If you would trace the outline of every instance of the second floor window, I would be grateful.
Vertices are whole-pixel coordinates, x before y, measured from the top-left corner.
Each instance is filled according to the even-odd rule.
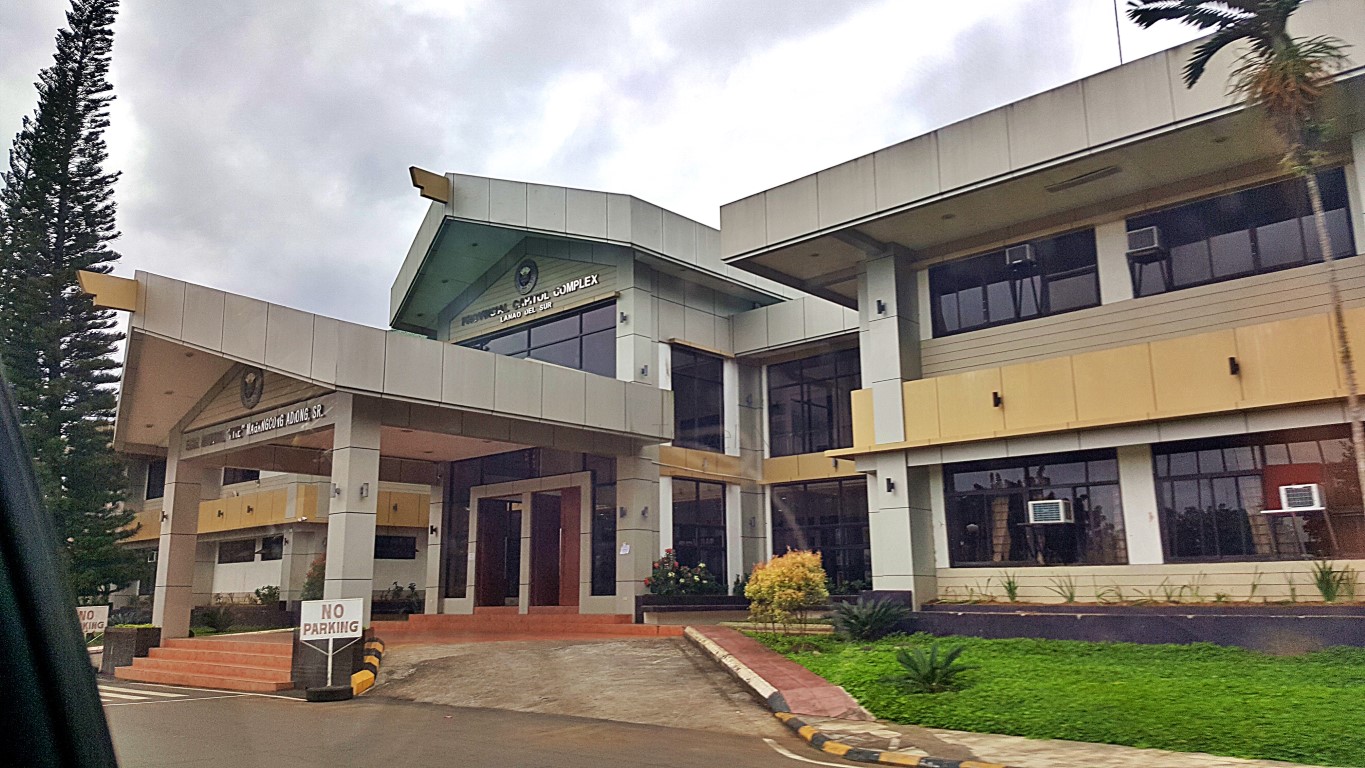
[[[859,350],[855,348],[768,366],[768,400],[770,455],[774,457],[816,452],[852,446],[851,392],[861,387]]]
[[[534,359],[612,378],[616,377],[616,329],[615,302],[607,302],[576,311],[559,314],[545,320],[523,325],[512,331],[484,337],[461,343],[466,346],[512,357]]]
[[[1023,250],[1012,247],[937,266],[930,270],[930,285],[935,336],[943,336],[1096,306],[1100,303],[1095,238],[1093,228],[1021,244],[1029,247],[1026,259]]]
[[[158,458],[149,461],[147,467],[147,477],[144,498],[147,500],[160,499],[164,497],[167,466],[166,460]]]
[[[1140,297],[1322,261],[1318,233],[1303,180],[1290,179],[1130,218],[1127,222],[1128,231],[1156,227],[1165,250],[1131,265],[1134,295]],[[1344,168],[1335,168],[1317,174],[1332,252],[1337,259],[1354,253]]]
[[[673,346],[672,351],[672,389],[674,393],[675,427],[674,446],[721,452],[725,451],[724,418],[724,362],[722,358],[682,346]]]

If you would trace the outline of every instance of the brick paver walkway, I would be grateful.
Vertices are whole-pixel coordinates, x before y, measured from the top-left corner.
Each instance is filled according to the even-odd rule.
[[[730,628],[715,626],[699,626],[692,628],[713,642],[776,688],[783,698],[791,712],[800,715],[833,718],[867,718],[859,704],[841,688],[770,650],[756,641]]]

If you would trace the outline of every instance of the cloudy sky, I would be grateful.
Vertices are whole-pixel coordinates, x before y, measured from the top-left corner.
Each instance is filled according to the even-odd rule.
[[[144,269],[359,322],[385,326],[389,287],[426,207],[406,178],[408,165],[628,193],[715,226],[721,204],[1119,63],[1119,38],[1127,61],[1192,37],[1179,25],[1145,31],[1115,21],[1113,0],[829,0],[563,1],[496,0],[125,0],[115,28],[110,166],[124,173],[116,189],[121,230],[119,275]],[[0,133],[6,149],[35,102],[34,79],[51,61],[54,32],[64,21],[62,0],[2,0],[0,9]]]

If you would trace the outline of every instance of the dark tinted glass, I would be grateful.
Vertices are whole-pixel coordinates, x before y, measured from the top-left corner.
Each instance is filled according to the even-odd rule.
[[[246,540],[226,541],[218,543],[218,551],[217,562],[221,564],[251,562],[255,561],[256,542],[254,538]]]
[[[866,480],[857,478],[815,483],[776,486],[772,488],[773,554],[779,555],[793,549],[815,550],[821,554],[823,566],[836,594],[871,589],[871,565]]]
[[[615,352],[615,302],[608,302],[583,309],[554,316],[508,333],[462,342],[463,346],[468,346],[511,357],[533,359],[608,377],[616,377]]]
[[[387,559],[410,560],[416,558],[416,538],[411,536],[376,535],[374,554],[375,559]]]
[[[165,483],[167,466],[165,459],[154,459],[148,462],[145,496],[147,500],[164,498]]]
[[[725,486],[721,484],[675,478],[672,480],[673,496],[673,548],[679,564],[694,567],[703,563],[722,585],[727,585],[726,572]]]
[[[674,394],[675,418],[674,445],[718,452],[724,452],[723,387],[723,362],[721,358],[681,346],[673,346],[672,351],[672,387]]]
[[[851,392],[861,387],[859,354],[855,348],[768,366],[768,400],[770,455],[774,457],[822,451],[852,446],[851,407]]]
[[[261,540],[261,560],[266,561],[281,560],[283,556],[283,550],[284,540],[282,535],[276,535],[265,537]]]

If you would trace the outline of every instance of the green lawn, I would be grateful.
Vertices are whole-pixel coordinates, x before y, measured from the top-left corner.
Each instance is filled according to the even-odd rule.
[[[1318,764],[1365,767],[1365,648],[1337,648],[1295,657],[1274,657],[1244,650],[1207,645],[1176,646],[1014,639],[936,638],[943,648],[965,645],[962,661],[977,668],[962,674],[960,691],[936,694],[907,694],[889,678],[901,669],[894,659],[897,647],[927,646],[936,639],[926,635],[895,636],[872,643],[851,643],[830,638],[755,636],[761,641],[845,689],[878,717],[898,722],[960,730],[1106,743]],[[810,650],[789,651],[798,644]]]

